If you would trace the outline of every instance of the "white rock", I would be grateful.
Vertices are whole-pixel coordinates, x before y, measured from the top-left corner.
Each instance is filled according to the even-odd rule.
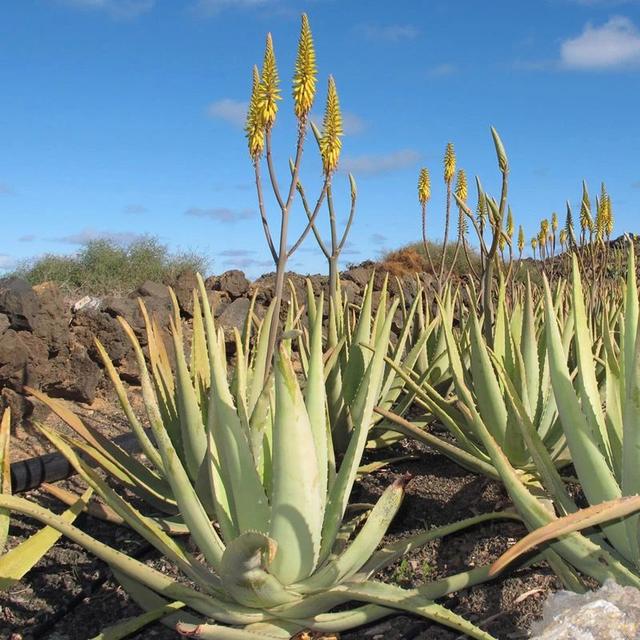
[[[610,580],[605,583],[599,590],[583,594],[561,591],[551,595],[544,606],[542,620],[532,627],[532,640],[637,640],[640,636],[640,590],[633,587],[623,587]]]

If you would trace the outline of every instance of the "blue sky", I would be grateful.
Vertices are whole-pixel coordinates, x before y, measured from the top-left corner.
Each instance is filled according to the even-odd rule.
[[[480,177],[488,192],[496,194],[499,184],[489,125],[501,132],[512,165],[510,201],[517,221],[531,237],[540,219],[557,210],[563,218],[566,200],[577,203],[583,177],[594,195],[604,179],[612,196],[617,231],[639,231],[640,191],[640,3],[636,0],[394,0],[391,11],[386,0],[19,0],[0,6],[0,207],[0,267],[9,268],[19,260],[47,252],[72,253],[90,238],[105,237],[126,241],[141,234],[154,234],[175,250],[197,250],[210,256],[213,272],[240,266],[253,275],[271,269],[257,211],[252,169],[242,129],[253,63],[261,63],[266,32],[273,34],[284,95],[274,132],[278,173],[284,181],[295,138],[290,88],[301,11],[309,13],[319,65],[319,92],[313,113],[322,115],[327,75],[334,74],[346,122],[341,169],[334,179],[339,220],[344,220],[348,205],[346,169],[354,172],[359,188],[358,211],[344,261],[357,262],[420,237],[416,185],[419,167],[430,167],[434,186],[428,217],[432,238],[442,234],[443,208],[442,156],[447,141],[455,143],[459,166]],[[311,236],[290,265],[300,271],[323,271],[324,264]],[[304,159],[303,180],[310,195],[320,188],[320,165],[311,139]],[[301,212],[295,209],[293,232],[300,228]]]

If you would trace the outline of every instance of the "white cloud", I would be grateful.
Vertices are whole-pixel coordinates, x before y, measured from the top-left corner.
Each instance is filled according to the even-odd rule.
[[[455,64],[451,63],[441,63],[443,64],[436,65],[432,67],[428,70],[428,75],[435,77],[443,77],[452,75],[458,72],[458,68]]]
[[[77,233],[55,238],[55,241],[68,244],[81,245],[85,245],[90,242],[95,241],[102,241],[111,242],[117,244],[126,245],[144,238],[144,234],[129,232],[118,232],[103,230],[96,230],[88,228]]]
[[[274,2],[272,0],[196,0],[193,6],[193,10],[197,13],[206,16],[212,16],[228,9],[249,9],[262,7]]]
[[[628,4],[638,4],[640,0],[570,0],[572,3],[580,5],[590,7],[601,6],[605,7]]]
[[[565,69],[596,70],[630,67],[640,64],[640,33],[632,21],[624,16],[614,16],[601,26],[587,25],[579,36],[564,41],[561,46],[561,64]]]
[[[16,261],[13,257],[4,254],[0,254],[0,270],[10,270],[16,267]]]
[[[226,207],[208,208],[191,207],[185,211],[185,215],[193,217],[208,218],[223,223],[234,223],[238,221],[256,217],[256,212],[250,209],[234,210]]]
[[[420,34],[420,30],[416,26],[408,24],[401,25],[397,24],[387,25],[380,25],[365,24],[357,26],[357,30],[370,40],[388,42],[394,43],[414,39]]]
[[[342,171],[358,174],[377,174],[386,173],[415,165],[421,157],[419,153],[412,149],[405,149],[385,154],[365,154],[357,156],[345,156],[342,160],[340,166]]]
[[[246,249],[226,249],[219,253],[220,256],[229,257],[246,257],[251,255],[255,253],[255,251]]]
[[[114,18],[119,19],[131,19],[148,12],[154,8],[156,0],[57,0],[62,4],[70,7],[88,11],[102,11]]]
[[[148,211],[147,207],[141,204],[133,203],[125,206],[123,210],[124,214],[137,215],[147,213]]]
[[[342,116],[343,130],[345,135],[356,135],[362,133],[367,127],[367,123],[360,116],[348,111],[343,111]],[[322,128],[323,115],[318,113],[312,113],[311,119],[321,130]]]
[[[245,123],[248,106],[248,102],[235,100],[229,98],[225,98],[216,101],[210,104],[207,110],[208,115],[213,118],[221,119],[237,127],[243,127]]]

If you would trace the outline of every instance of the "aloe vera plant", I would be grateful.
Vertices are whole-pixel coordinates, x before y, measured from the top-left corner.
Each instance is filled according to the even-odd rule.
[[[293,368],[288,339],[280,343],[265,411],[266,419],[259,424],[247,410],[242,353],[231,385],[228,381],[223,335],[215,326],[200,280],[204,343],[196,343],[207,351],[210,383],[205,403],[199,404],[193,379],[183,371],[179,352],[176,357],[177,414],[166,414],[150,392],[151,378],[142,371],[141,378],[151,430],[146,457],[159,457],[158,477],[171,488],[171,495],[198,551],[194,555],[175,542],[156,520],[141,513],[76,452],[91,450],[81,441],[41,426],[43,433],[63,452],[88,484],[116,514],[171,561],[194,586],[188,586],[97,541],[54,514],[26,500],[10,496],[0,496],[0,507],[33,517],[74,540],[108,563],[127,591],[146,611],[143,622],[158,616],[185,636],[204,638],[286,638],[305,628],[334,633],[386,616],[394,609],[411,612],[440,622],[480,639],[492,637],[433,601],[452,590],[486,579],[488,566],[409,590],[376,582],[371,576],[410,550],[434,538],[495,517],[514,517],[510,514],[487,514],[421,534],[375,552],[402,500],[406,479],[399,479],[385,491],[356,534],[354,526],[363,516],[350,514],[349,498],[366,443],[373,410],[384,381],[384,358],[393,320],[393,305],[374,339],[374,348],[350,407],[353,430],[342,461],[335,461],[328,427],[322,344],[322,313],[315,313],[310,329],[306,384],[302,390]],[[185,435],[206,405],[206,418],[201,425],[204,442],[198,468],[192,467],[196,450],[186,455],[187,441],[169,433],[178,426]],[[113,464],[102,464],[126,487],[128,478]],[[354,601],[364,605],[331,613],[332,608]],[[193,360],[206,361],[203,353],[193,353]],[[174,342],[179,344],[179,329],[173,326]]]
[[[575,590],[584,588],[576,570],[600,582],[611,578],[624,585],[640,586],[638,546],[638,501],[632,498],[637,492],[637,460],[633,444],[638,435],[636,415],[639,353],[638,333],[638,302],[633,251],[631,247],[624,301],[620,309],[602,323],[604,353],[596,357],[598,341],[594,336],[596,329],[588,320],[578,261],[573,257],[573,277],[569,315],[574,326],[573,347],[576,354],[577,376],[568,363],[568,344],[563,339],[558,313],[548,281],[544,282],[545,295],[544,302],[546,342],[550,375],[555,401],[573,464],[586,496],[593,507],[603,504],[603,508],[582,514],[571,497],[553,460],[528,415],[520,394],[509,381],[503,367],[496,368],[503,383],[505,403],[515,416],[535,465],[539,487],[529,486],[510,462],[493,435],[485,417],[470,402],[460,406],[467,419],[473,423],[492,461],[524,522],[532,532],[544,528],[546,540],[550,539],[549,552],[553,554],[553,566],[563,580]],[[453,374],[461,380],[463,371],[455,363]],[[586,521],[590,527],[584,534],[579,532]]]

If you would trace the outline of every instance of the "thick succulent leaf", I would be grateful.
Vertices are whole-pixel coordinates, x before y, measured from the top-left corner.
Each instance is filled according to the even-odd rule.
[[[216,457],[211,461],[213,482],[221,482],[213,487],[222,505],[229,505],[231,519],[239,532],[254,530],[266,532],[268,528],[269,506],[255,463],[247,434],[242,424],[227,382],[226,361],[224,357],[224,341],[216,331],[209,305],[203,305],[204,313],[204,323],[211,366],[211,388],[209,402],[207,431],[213,438],[213,444],[209,443],[209,452]],[[201,296],[206,299],[206,292],[203,281],[199,277]]]
[[[202,414],[198,400],[197,390],[193,385],[193,380],[188,367],[181,335],[176,326],[172,325],[172,336],[176,361],[176,390],[178,413],[181,431],[181,437],[185,466],[192,481],[196,481],[206,450],[206,439],[205,430],[202,420]]]
[[[471,623],[441,605],[427,599],[416,589],[406,590],[393,585],[376,582],[368,582],[357,584],[348,584],[347,593],[357,600],[394,608],[418,615],[448,627],[478,640],[496,640],[488,633],[483,631]]]
[[[638,303],[638,294],[635,267],[635,247],[630,243],[627,266],[627,279],[625,291],[623,348],[621,355],[623,359],[624,385],[624,394],[622,414],[622,466],[621,483],[623,495],[631,495],[640,493],[640,465],[638,459],[640,448],[640,329]],[[639,535],[640,517],[634,516],[627,521],[629,543],[636,563],[640,562],[640,544]]]
[[[183,550],[156,522],[142,514],[110,487],[107,481],[103,478],[75,453],[65,438],[58,435],[52,430],[42,429],[45,434],[56,447],[70,462],[85,481],[130,527],[172,561],[193,580],[205,589],[218,583],[216,578],[208,569]]]
[[[310,349],[308,375],[304,392],[304,399],[314,441],[318,468],[322,518],[324,515],[328,483],[328,465],[329,451],[333,449],[330,429],[327,423],[328,418],[322,352],[322,313],[317,313],[314,317],[314,322],[310,327]],[[322,310],[324,298],[321,294],[317,306]]]
[[[490,426],[492,435],[503,448],[507,445],[506,439],[507,423],[507,412],[502,393],[494,372],[486,345],[482,336],[477,316],[472,310],[471,317],[471,370],[473,378],[473,384],[477,400],[478,410],[486,425]],[[503,345],[503,352],[502,357],[496,352],[497,359],[504,361],[504,354],[506,350]],[[510,451],[506,450],[507,455],[510,456]]]
[[[152,431],[161,454],[167,480],[171,487],[174,498],[195,542],[209,563],[215,568],[219,568],[224,546],[217,532],[213,526],[203,505],[200,501],[170,437],[165,428],[157,405],[150,395],[150,380],[143,374],[144,362],[144,355],[141,349],[134,346],[136,357],[141,374],[142,394],[147,396],[146,407]]]
[[[545,279],[545,320],[550,368],[552,383],[560,416],[575,468],[589,502],[595,504],[621,497],[621,490],[599,445],[601,441],[600,433],[594,432],[594,423],[586,419],[575,391],[567,368],[565,352],[562,344],[548,284]],[[628,540],[624,524],[606,526],[605,530],[614,545],[620,552],[629,557]],[[592,360],[586,363],[584,353],[582,362],[586,368],[593,368]],[[584,334],[585,328],[576,326],[576,334],[579,330]],[[576,325],[583,320],[576,316]],[[586,340],[586,336],[582,335],[582,340]]]
[[[28,516],[56,529],[67,537],[92,553],[115,569],[169,599],[182,601],[193,610],[205,616],[209,616],[228,624],[244,625],[264,621],[267,617],[265,613],[244,607],[228,601],[221,602],[211,596],[199,592],[173,579],[145,564],[121,552],[114,549],[90,536],[51,512],[23,498],[0,495],[0,507]]]
[[[4,410],[0,423],[0,494],[11,495],[10,450],[9,452],[10,438],[10,421],[11,423],[10,408]],[[3,551],[8,535],[10,520],[9,513],[4,510],[0,510],[0,553]]]
[[[107,372],[109,378],[113,385],[124,413],[141,446],[142,451],[158,471],[162,472],[162,461],[159,453],[149,438],[146,432],[134,412],[123,384],[106,350],[100,341],[96,339],[95,341],[96,347]]]
[[[125,590],[130,597],[145,611],[150,612],[177,601],[169,601],[164,598],[138,581],[133,579],[119,571],[111,567],[112,572],[115,578]],[[174,630],[177,623],[182,622],[197,624],[203,622],[203,620],[182,609],[176,613],[169,613],[160,619],[161,624],[173,630]]]
[[[282,640],[286,640],[291,637],[290,628],[282,629],[278,632],[277,627],[270,625],[266,628],[271,632],[266,633],[265,627],[261,625],[254,631],[244,628],[232,628],[214,624],[201,624],[197,625],[181,623],[177,625],[176,629],[180,635],[189,638],[195,638],[203,640],[263,640],[271,638]]]
[[[8,589],[21,580],[48,552],[60,538],[62,534],[50,526],[46,526],[30,536],[18,545],[0,556],[0,592]],[[59,517],[66,522],[72,523],[76,518],[87,506],[93,490],[88,488],[78,500]]]
[[[104,503],[91,501],[85,506],[85,512],[91,516],[121,526],[125,524],[124,520],[112,509]],[[59,500],[68,506],[73,506],[81,496],[71,491],[65,489],[57,485],[44,482],[40,485],[40,489]]]
[[[52,398],[37,390],[29,387],[25,387],[26,391],[46,405],[84,440],[84,449],[103,467],[128,485],[145,487],[153,494],[165,499],[170,498],[170,487],[166,481],[131,455],[115,444],[97,430],[85,425],[75,413],[69,409],[59,400]]]
[[[553,521],[547,525],[533,531],[523,538],[500,557],[492,566],[489,575],[494,576],[519,557],[540,545],[552,540],[571,533],[598,525],[608,521],[622,518],[640,510],[640,496],[629,496],[581,509],[576,512]]]
[[[222,562],[221,575],[225,592],[237,602],[245,606],[263,609],[299,600],[299,595],[287,590],[274,576],[269,573],[269,567],[277,552],[277,543],[260,532],[246,532],[230,542],[226,547]]]
[[[271,518],[269,537],[276,541],[278,550],[271,565],[271,571],[285,585],[302,580],[311,574],[315,567],[319,556],[323,516],[324,497],[320,494],[321,484],[313,431],[291,361],[284,348],[281,344],[275,364],[276,405],[273,432]]]
[[[296,587],[305,593],[327,589],[354,575],[368,561],[386,533],[402,502],[404,490],[408,477],[396,479],[385,491],[369,514],[365,523],[354,539],[344,552],[321,567],[307,580]]]
[[[610,468],[613,468],[612,459],[604,417],[600,399],[599,387],[596,376],[594,357],[592,348],[593,342],[591,332],[588,325],[583,292],[577,259],[574,253],[573,258],[573,276],[572,297],[573,313],[575,325],[575,341],[578,363],[578,388],[580,396],[582,411],[590,426],[591,434],[604,456]]]
[[[321,559],[325,559],[330,552],[344,515],[363,452],[366,444],[374,408],[377,403],[382,382],[386,352],[394,314],[398,304],[396,299],[391,306],[382,332],[375,345],[373,356],[361,381],[355,398],[350,408],[354,430],[331,492],[327,507],[322,535],[322,546]]]
[[[132,618],[129,618],[105,629],[91,640],[121,640],[139,631],[148,625],[169,615],[183,608],[185,604],[181,602],[175,601],[163,605]]]

